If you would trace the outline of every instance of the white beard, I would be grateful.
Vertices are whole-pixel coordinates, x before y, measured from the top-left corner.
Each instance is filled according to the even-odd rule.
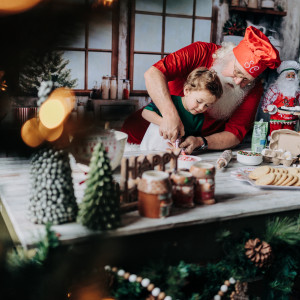
[[[232,115],[235,110],[242,102],[244,98],[251,89],[253,87],[254,83],[243,88],[235,84],[233,78],[229,77],[224,77],[221,72],[227,63],[226,58],[224,59],[216,59],[212,67],[217,73],[219,77],[222,84],[223,89],[223,93],[220,99],[217,100],[215,104],[206,111],[210,114],[209,115],[216,119],[228,119]]]
[[[275,83],[277,86],[280,93],[282,93],[283,96],[290,97],[295,97],[296,95],[296,93],[299,87],[299,83],[297,73],[295,79],[291,80],[287,79],[286,76],[286,72],[283,72],[278,78],[275,82]]]

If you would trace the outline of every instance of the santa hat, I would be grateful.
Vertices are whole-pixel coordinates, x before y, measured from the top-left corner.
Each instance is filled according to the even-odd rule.
[[[294,71],[296,74],[300,69],[300,64],[297,62],[292,60],[288,60],[286,61],[282,61],[281,65],[278,67],[277,72],[280,74],[284,72],[285,71]]]
[[[278,50],[272,45],[267,37],[259,30],[253,26],[249,26],[246,30],[245,35],[243,39],[233,50],[234,54],[236,58],[240,64],[252,77],[256,77],[264,71],[268,66],[271,70],[279,67],[281,62]]]

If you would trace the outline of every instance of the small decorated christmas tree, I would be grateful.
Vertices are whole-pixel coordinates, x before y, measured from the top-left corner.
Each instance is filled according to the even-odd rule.
[[[63,87],[74,88],[77,83],[77,79],[71,79],[71,70],[67,68],[69,61],[63,58],[63,52],[59,51],[49,51],[42,57],[33,53],[29,59],[28,63],[27,63],[20,73],[19,84],[19,88],[21,93],[27,95],[37,96],[38,92],[41,82],[46,81],[52,81],[55,87]]]
[[[79,221],[84,225],[93,230],[103,230],[114,229],[120,225],[120,206],[119,202],[120,198],[118,185],[113,181],[112,172],[109,159],[102,143],[100,142],[94,148],[90,164],[90,169],[86,183],[86,187],[83,200],[80,206],[79,215]]]
[[[62,150],[57,150],[51,147],[47,147],[40,149],[33,155],[31,165],[31,194],[29,208],[29,217],[32,222],[39,224],[45,224],[49,222],[53,224],[58,224],[75,221],[77,216],[78,208],[75,197],[69,159],[68,154]]]

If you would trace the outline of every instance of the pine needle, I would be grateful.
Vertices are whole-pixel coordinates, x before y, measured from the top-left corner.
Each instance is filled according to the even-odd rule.
[[[300,242],[300,237],[299,226],[297,221],[287,217],[281,219],[277,216],[275,219],[267,222],[267,226],[266,230],[265,241],[272,244],[272,243],[281,242],[287,243],[289,245],[294,245]]]

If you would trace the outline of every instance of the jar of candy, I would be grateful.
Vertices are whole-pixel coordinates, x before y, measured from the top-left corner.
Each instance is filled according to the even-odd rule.
[[[191,208],[194,207],[194,178],[192,174],[189,172],[180,170],[171,174],[172,192],[172,196],[174,205],[177,207]]]
[[[171,183],[169,178],[169,174],[165,172],[154,170],[146,171],[142,174],[142,178],[139,180],[138,187],[138,209],[141,216],[152,218],[163,218],[169,216],[172,203],[172,191]]]
[[[127,100],[129,99],[130,91],[130,80],[124,79],[123,80],[123,99]]]
[[[101,85],[101,89],[102,99],[106,100],[109,99],[110,82],[109,76],[103,76],[102,79]]]
[[[117,77],[113,75],[112,77],[111,75],[110,82],[110,99],[114,100],[117,99]]]
[[[200,204],[214,204],[215,202],[214,191],[215,193],[215,168],[213,164],[201,162],[197,162],[191,166],[190,171],[195,178],[196,182],[195,195],[195,203]]]

